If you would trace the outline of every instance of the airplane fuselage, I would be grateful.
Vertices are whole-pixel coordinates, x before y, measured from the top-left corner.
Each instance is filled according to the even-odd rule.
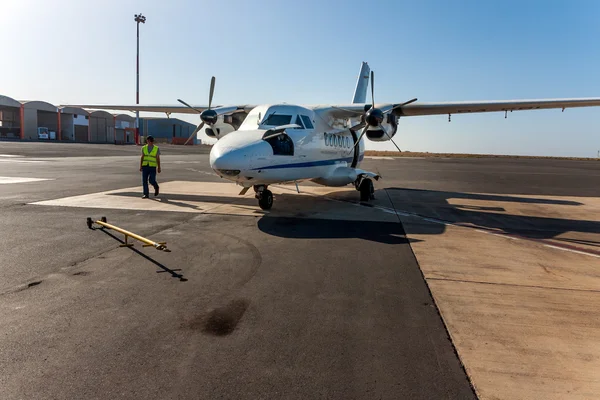
[[[355,171],[364,157],[364,141],[353,149],[358,138],[357,134],[348,128],[332,126],[331,121],[325,121],[319,114],[308,108],[286,104],[259,106],[252,110],[238,129],[224,136],[213,146],[210,156],[210,167],[220,176],[245,187],[285,182],[311,180],[324,185],[333,186],[343,186],[355,182],[357,175]],[[287,128],[284,133],[268,138],[270,129],[287,124],[297,124],[301,128]]]

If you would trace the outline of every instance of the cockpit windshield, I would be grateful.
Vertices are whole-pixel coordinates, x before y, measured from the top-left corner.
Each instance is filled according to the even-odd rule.
[[[292,116],[290,115],[286,115],[273,113],[268,116],[261,124],[262,125],[273,126],[278,126],[290,124]]]

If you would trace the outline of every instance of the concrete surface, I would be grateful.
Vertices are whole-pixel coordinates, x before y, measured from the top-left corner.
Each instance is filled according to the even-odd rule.
[[[480,399],[592,399],[600,392],[600,326],[598,322],[600,298],[600,198],[592,197],[560,196],[511,195],[396,189],[387,191],[400,217],[414,252],[468,374]]]

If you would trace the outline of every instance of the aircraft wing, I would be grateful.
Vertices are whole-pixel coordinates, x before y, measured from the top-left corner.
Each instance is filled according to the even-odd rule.
[[[71,104],[67,105],[61,105],[61,107],[77,107],[85,109],[106,110],[118,110],[134,112],[136,111],[145,112],[170,113],[177,114],[175,113],[190,114],[198,114],[198,110],[201,112],[209,108],[205,105],[192,105],[195,110],[182,105],[102,105],[98,104],[94,105],[88,105],[82,104],[76,105]],[[255,106],[249,105],[236,105],[237,109],[242,109],[248,112]],[[223,107],[223,105],[213,105],[212,109]]]
[[[575,99],[548,99],[526,100],[482,101],[447,102],[433,103],[426,103],[416,102],[394,109],[393,113],[398,116],[417,116],[447,114],[454,114],[487,112],[510,111],[563,108],[580,107],[600,106],[600,98],[579,98]],[[365,104],[350,104],[350,105],[316,106],[314,111],[324,113],[334,118],[358,118],[365,109]],[[385,112],[400,104],[385,103],[387,104],[375,104],[375,106]]]
[[[399,116],[408,116],[469,113],[484,112],[529,110],[580,107],[600,106],[600,98],[581,98],[577,99],[551,99],[529,100],[489,101],[434,103],[413,103],[394,110],[394,113]]]

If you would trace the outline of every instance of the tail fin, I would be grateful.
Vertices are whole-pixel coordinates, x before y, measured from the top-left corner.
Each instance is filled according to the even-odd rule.
[[[358,78],[356,86],[352,103],[366,103],[368,84],[369,82],[370,68],[366,62],[362,62],[361,67],[360,73]]]

